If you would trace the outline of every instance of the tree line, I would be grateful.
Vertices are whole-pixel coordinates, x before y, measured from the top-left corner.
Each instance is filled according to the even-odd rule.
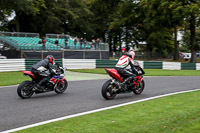
[[[42,35],[49,33],[61,34],[62,33],[85,38],[88,40],[92,40],[94,38],[100,38],[105,42],[109,43],[110,50],[115,49],[118,45],[121,49],[122,42],[126,42],[126,44],[134,44],[139,46],[141,42],[146,42],[146,47],[142,49],[150,54],[160,53],[163,58],[173,52],[173,59],[175,60],[179,59],[179,51],[191,52],[192,56],[190,62],[196,62],[196,52],[200,50],[199,43],[200,39],[199,35],[200,11],[200,0],[0,0],[0,30],[6,31],[27,32],[32,32],[39,33]],[[178,31],[184,32],[182,41],[177,41],[177,35]],[[8,18],[14,11],[16,17],[9,22]]]

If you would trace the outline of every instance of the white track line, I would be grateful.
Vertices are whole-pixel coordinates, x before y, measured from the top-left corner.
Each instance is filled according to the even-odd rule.
[[[194,89],[196,90],[192,90],[177,92],[171,93],[158,96],[147,98],[140,100],[135,101],[121,104],[108,107],[103,108],[90,111],[80,113],[76,114],[63,117],[54,119],[41,122],[29,125],[26,126],[13,129],[1,132],[0,133],[8,133],[17,131],[33,127],[49,123],[58,121],[63,120],[70,118],[71,118],[84,115],[93,113],[109,109],[111,109],[127,105],[141,102],[150,100],[159,98],[167,96],[169,96],[182,93],[191,92],[200,90],[200,89]]]
[[[5,88],[18,86],[19,84],[15,85],[5,86],[0,86],[0,88]]]

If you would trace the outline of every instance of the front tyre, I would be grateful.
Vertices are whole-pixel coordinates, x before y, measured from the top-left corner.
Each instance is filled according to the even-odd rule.
[[[109,81],[106,81],[102,87],[102,91],[100,92],[102,92],[102,96],[107,100],[112,100],[110,99],[116,98],[114,97],[118,94],[117,93],[112,91],[113,90],[113,86],[111,84],[112,80],[107,80]]]
[[[141,94],[143,92],[145,85],[145,83],[143,79],[133,90],[133,94],[134,93],[137,95]]]
[[[57,87],[55,88],[55,92],[58,94],[60,94],[64,92],[67,88],[68,87],[68,83],[67,80],[63,80],[63,83],[62,81],[58,83]]]
[[[32,82],[30,81],[25,81],[23,82],[18,86],[17,91],[18,96],[22,98],[22,99],[26,99],[31,97],[32,96],[34,92],[32,90]]]

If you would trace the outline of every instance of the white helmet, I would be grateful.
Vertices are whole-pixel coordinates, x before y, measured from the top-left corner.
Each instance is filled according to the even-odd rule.
[[[135,53],[132,49],[131,51],[131,48],[127,46],[126,48],[125,46],[125,52],[126,50],[127,54],[130,58],[134,59]]]
[[[130,52],[129,50],[127,54],[133,59],[134,59],[135,53],[134,51],[130,50]]]

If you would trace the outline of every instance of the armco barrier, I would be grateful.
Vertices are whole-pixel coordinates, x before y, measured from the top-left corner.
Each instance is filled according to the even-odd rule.
[[[196,70],[196,63],[181,63],[181,70]]]
[[[20,71],[25,70],[25,59],[1,59],[0,62],[0,72],[13,71]]]
[[[145,69],[158,69],[175,70],[200,70],[200,63],[188,63],[172,62],[168,62],[152,61],[138,61],[141,67]],[[114,68],[115,64],[116,66],[117,61],[118,60],[96,60],[96,68]]]
[[[200,70],[200,63],[196,63],[196,70]]]
[[[114,68],[117,62],[117,60],[105,60],[87,59],[56,59],[56,62],[60,63],[63,66],[68,68],[69,69],[86,69],[105,68]],[[189,63],[171,62],[165,62],[147,61],[138,61],[141,67],[145,69],[159,69],[178,70],[200,70],[200,63]],[[0,61],[0,72],[9,71],[15,71],[30,70],[32,65],[33,65],[42,59],[3,59],[1,60]]]
[[[162,62],[161,62],[153,61],[155,62],[149,61],[144,61],[144,69],[162,69]]]
[[[115,64],[116,66],[117,61],[118,60],[96,60],[96,68],[114,68]]]
[[[137,61],[142,68],[144,68],[144,61]]]
[[[94,59],[63,59],[63,66],[66,67],[68,68],[66,69],[95,69],[96,67],[96,60]]]
[[[170,70],[181,70],[181,63],[179,62],[163,62],[163,69]]]
[[[26,70],[30,70],[33,65],[34,64],[35,64],[39,61],[41,60],[39,59],[25,59],[25,62]]]
[[[118,60],[96,60],[96,68],[114,68]],[[143,68],[144,61],[136,61],[139,62],[140,66]]]

